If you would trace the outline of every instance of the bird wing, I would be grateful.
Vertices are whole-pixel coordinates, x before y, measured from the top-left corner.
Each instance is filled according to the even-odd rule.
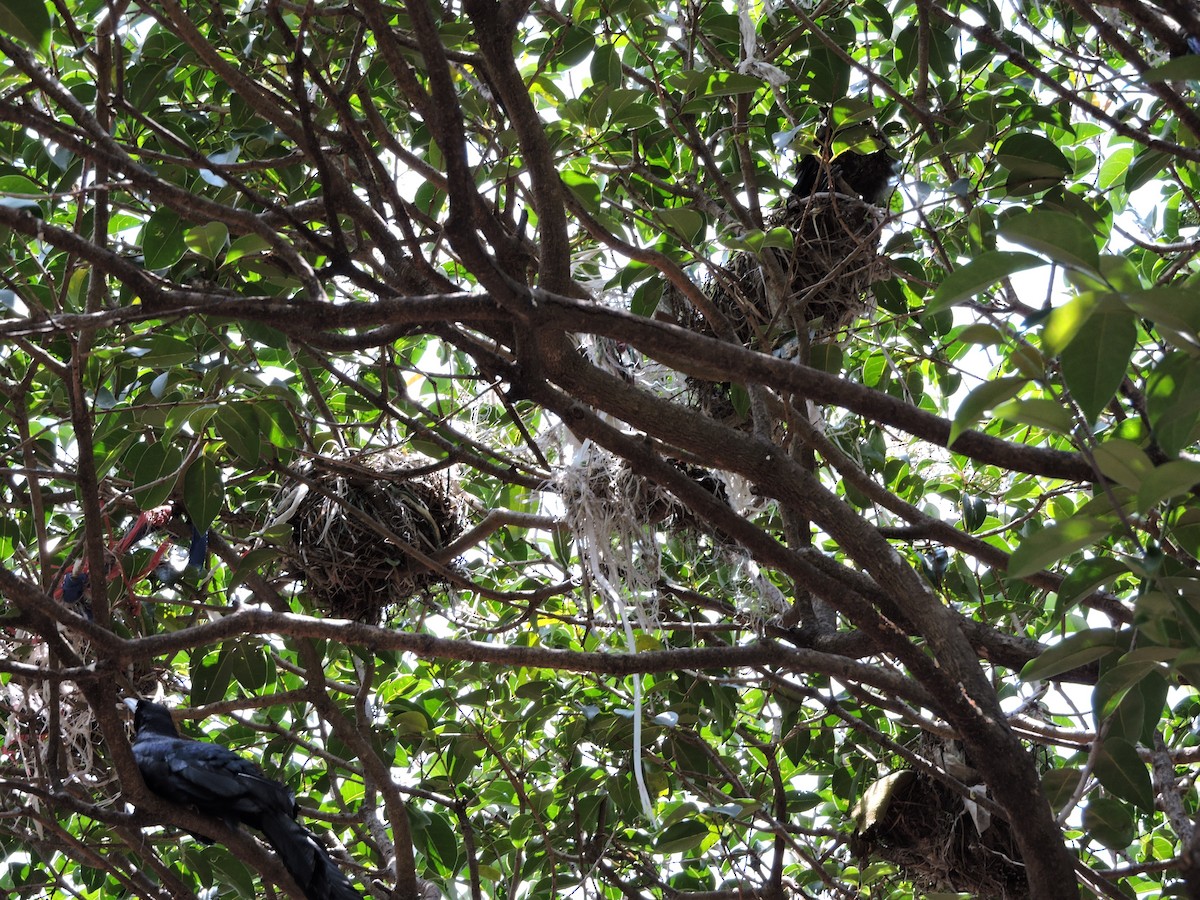
[[[160,795],[179,803],[191,806],[204,813],[257,828],[264,813],[294,815],[295,798],[284,785],[267,778],[255,763],[220,745],[160,735],[145,735],[133,744],[135,758],[150,789]]]

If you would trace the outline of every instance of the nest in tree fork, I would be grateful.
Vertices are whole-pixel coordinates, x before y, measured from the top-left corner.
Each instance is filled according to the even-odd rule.
[[[892,862],[916,888],[931,891],[965,892],[979,900],[1026,900],[1030,895],[1027,877],[1011,826],[999,817],[981,824],[969,813],[963,796],[930,776],[913,770],[900,770],[873,784],[856,807],[857,827],[850,844],[856,855]]]
[[[446,580],[411,552],[413,548],[425,557],[436,557],[464,532],[463,510],[445,474],[414,475],[414,460],[397,451],[361,454],[343,463],[315,463],[301,489],[308,489],[293,515],[293,540],[288,562],[292,574],[303,581],[316,604],[333,616],[378,624],[389,611]]]
[[[713,304],[732,324],[739,341],[748,347],[777,355],[794,355],[799,333],[807,342],[826,342],[875,306],[870,286],[884,276],[887,266],[878,251],[886,211],[869,203],[843,194],[824,192],[801,198],[794,196],[766,223],[770,229],[785,228],[792,236],[792,247],[768,246],[758,252],[738,253],[704,289]],[[689,328],[711,334],[711,326],[672,288],[665,297],[667,315]]]

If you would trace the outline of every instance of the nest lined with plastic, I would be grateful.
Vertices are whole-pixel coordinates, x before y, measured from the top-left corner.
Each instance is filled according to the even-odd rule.
[[[103,750],[105,743],[97,718],[82,692],[72,681],[43,681],[14,678],[0,687],[0,777],[37,783],[45,779],[51,754],[57,757],[53,765],[66,785],[79,790],[116,791],[116,777],[110,758]],[[22,633],[0,640],[0,656],[38,669],[53,665],[49,645]],[[137,658],[127,664],[119,679],[127,694],[150,696],[157,688],[161,675],[156,661]],[[32,794],[8,792],[8,802],[0,802],[0,809],[27,813],[44,811],[46,801]],[[64,629],[61,639],[84,660],[96,657],[88,639]]]
[[[981,900],[1024,900],[1030,896],[1029,885],[1011,826],[1003,819],[991,818],[983,831],[967,810],[963,796],[930,776],[909,769],[894,773],[884,809],[869,826],[855,832],[850,845],[858,855],[892,862],[916,888],[932,891],[965,892]]]
[[[335,617],[380,624],[389,611],[445,582],[444,572],[430,566],[411,551],[436,560],[464,530],[463,510],[445,475],[415,475],[413,461],[397,450],[381,453],[365,453],[343,462],[316,463],[299,489],[308,491],[295,510],[289,567],[293,575],[303,581],[317,606]]]

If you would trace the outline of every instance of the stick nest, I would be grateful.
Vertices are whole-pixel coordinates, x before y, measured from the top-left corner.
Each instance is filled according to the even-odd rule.
[[[912,772],[910,777],[897,782],[885,815],[852,838],[851,847],[859,855],[885,860],[896,865],[913,886],[921,890],[963,892],[981,900],[1025,900],[1030,896],[1028,883],[1011,827],[1002,819],[994,818],[981,834],[964,805],[964,798],[947,786],[922,773]]]
[[[792,247],[766,247],[759,252],[740,252],[702,287],[714,307],[731,325],[738,342],[746,347],[785,358],[804,357],[804,347],[831,342],[857,319],[871,312],[876,302],[870,286],[884,277],[888,268],[879,248],[886,211],[862,200],[842,194],[825,192],[802,198],[794,196],[765,223],[771,229],[784,228],[792,235]],[[688,378],[693,405],[717,421],[739,423],[745,420],[745,411],[736,409],[728,385]],[[699,333],[716,335],[711,323],[670,284],[659,307],[659,315]]]
[[[308,490],[294,514],[292,547],[288,562],[291,574],[301,580],[318,606],[335,617],[380,624],[389,611],[445,582],[444,570],[432,569],[408,549],[436,559],[464,530],[463,508],[446,475],[416,475],[413,460],[397,450],[379,453],[363,453],[344,462],[316,463],[299,490]]]
[[[749,348],[779,355],[794,355],[799,334],[809,343],[828,342],[852,322],[875,307],[871,286],[886,274],[886,262],[878,252],[886,211],[859,199],[826,191],[804,198],[793,197],[767,222],[768,228],[785,228],[792,236],[792,248],[768,247],[758,253],[740,252],[703,288],[715,307],[731,322],[739,341]],[[712,327],[672,288],[666,293],[667,312],[681,324],[712,335]]]

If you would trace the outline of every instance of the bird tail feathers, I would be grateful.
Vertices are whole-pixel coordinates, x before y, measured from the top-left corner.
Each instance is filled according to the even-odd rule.
[[[286,868],[303,892],[307,900],[362,900],[361,895],[334,863],[315,836],[294,820],[284,815],[264,817],[260,824],[260,828]]]

